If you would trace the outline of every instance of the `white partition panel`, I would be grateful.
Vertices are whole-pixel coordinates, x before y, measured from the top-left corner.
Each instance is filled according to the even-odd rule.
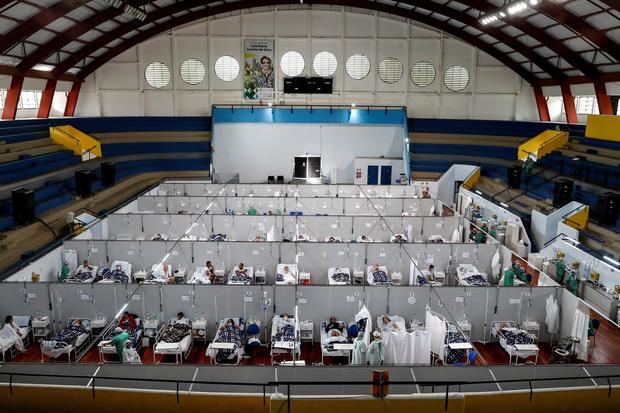
[[[78,264],[83,262],[84,260],[88,260],[94,265],[106,264],[108,261],[107,241],[85,240],[68,240],[63,243],[63,250],[74,250],[77,252]]]
[[[110,239],[116,239],[120,235],[128,235],[134,237],[142,234],[142,220],[144,215],[138,214],[111,214],[106,218],[108,227],[108,235]]]

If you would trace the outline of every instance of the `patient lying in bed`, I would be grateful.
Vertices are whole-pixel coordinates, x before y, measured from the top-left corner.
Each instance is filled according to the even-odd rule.
[[[381,269],[380,268],[378,264],[375,264],[373,268],[372,269],[373,283],[376,284],[389,284],[392,282],[391,281],[386,272]]]
[[[280,283],[292,284],[296,284],[296,277],[294,273],[292,272],[288,266],[284,266],[284,267],[281,272],[279,272],[276,276],[276,281]]]
[[[120,264],[117,264],[114,268],[107,271],[103,273],[103,279],[122,283],[129,283],[129,275],[124,272]]]

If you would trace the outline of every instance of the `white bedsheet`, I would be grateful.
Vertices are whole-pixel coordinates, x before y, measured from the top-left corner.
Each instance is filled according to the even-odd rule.
[[[373,273],[372,271],[374,267],[373,265],[367,267],[367,280],[368,284],[373,285],[375,285],[374,280]],[[379,270],[384,271],[387,276],[391,279],[386,266],[379,266]]]
[[[296,285],[298,281],[298,271],[297,264],[284,264],[282,263],[277,265],[276,271],[276,275],[280,274],[284,276],[283,281],[276,281],[275,284],[278,285]],[[289,274],[284,275],[284,269],[285,265],[289,267]]]

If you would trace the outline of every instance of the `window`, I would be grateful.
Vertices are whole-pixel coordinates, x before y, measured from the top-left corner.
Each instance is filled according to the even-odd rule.
[[[0,89],[0,109],[2,109],[4,108],[4,104],[6,97],[6,90],[2,89]]]
[[[295,51],[287,51],[282,57],[280,62],[280,66],[284,74],[291,77],[298,76],[303,72],[305,65],[304,59],[301,54]]]
[[[444,75],[444,83],[447,88],[451,91],[455,92],[459,92],[465,89],[469,82],[469,74],[466,68],[457,65],[452,67],[448,68]]]
[[[391,84],[395,83],[401,79],[403,72],[403,67],[400,61],[395,58],[389,57],[380,62],[378,68],[378,76],[384,83]]]
[[[237,78],[239,74],[240,68],[238,61],[234,57],[230,56],[222,56],[217,59],[215,66],[215,70],[216,76],[220,79],[224,81],[232,81]]]
[[[369,60],[365,55],[359,54],[354,54],[348,58],[345,67],[347,73],[349,77],[356,80],[360,80],[364,78],[369,74],[370,70],[370,64]]]
[[[163,63],[159,62],[152,62],[146,67],[145,74],[145,79],[148,85],[152,87],[157,89],[166,87],[170,82],[171,76],[169,68]]]
[[[39,107],[42,93],[41,91],[27,90],[23,90],[20,95],[20,99],[18,105],[18,109],[36,109]]]
[[[421,61],[414,64],[410,72],[410,79],[416,86],[421,87],[426,87],[432,84],[436,76],[436,72],[434,67],[432,63],[425,61]]]
[[[337,68],[337,62],[336,58],[332,53],[325,51],[319,53],[314,57],[313,66],[314,71],[320,76],[324,77],[328,77],[333,75]]]
[[[575,96],[574,101],[575,99],[575,106],[577,114],[599,114],[599,110],[597,101],[595,96],[592,95],[588,96]]]
[[[193,58],[189,58],[182,63],[180,67],[180,76],[184,82],[190,85],[197,85],[203,81],[206,73],[205,68],[201,61]]]

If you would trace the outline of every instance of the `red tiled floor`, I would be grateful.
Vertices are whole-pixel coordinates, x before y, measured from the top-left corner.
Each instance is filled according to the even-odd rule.
[[[478,364],[478,358],[476,365],[508,365],[509,363],[509,358],[508,354],[497,341],[485,344],[481,343],[472,343],[478,353],[480,360]],[[549,364],[551,356],[551,346],[547,343],[538,343],[539,349],[540,349],[538,357],[538,364]],[[520,358],[518,361],[519,363],[523,363],[527,361],[535,362],[535,357],[531,357],[525,360]]]

